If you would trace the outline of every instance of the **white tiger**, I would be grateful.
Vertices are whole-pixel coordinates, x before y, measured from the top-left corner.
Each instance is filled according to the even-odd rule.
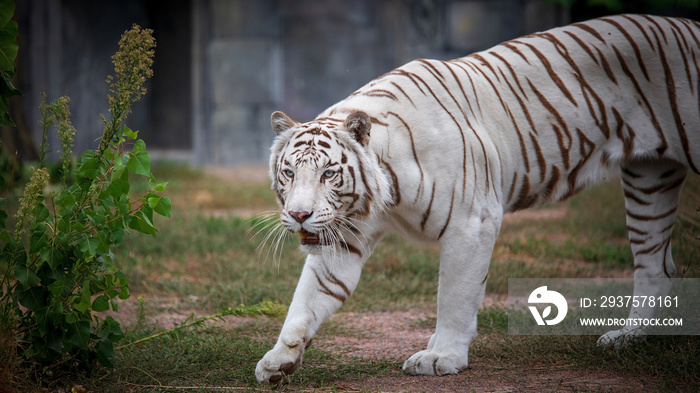
[[[700,163],[700,24],[691,20],[639,15],[623,15],[574,24],[521,38],[463,58],[450,61],[417,60],[377,78],[309,123],[298,123],[279,111],[272,115],[272,126],[277,135],[271,150],[270,174],[281,208],[281,223],[288,231],[301,234],[301,250],[309,253],[276,346],[257,363],[256,376],[261,383],[274,383],[299,368],[303,354],[320,324],[349,297],[357,285],[364,262],[386,231],[396,231],[421,240],[439,242],[441,249],[436,328],[425,349],[408,358],[402,368],[409,374],[441,375],[460,372],[468,366],[468,348],[476,332],[476,318],[483,299],[490,259],[504,213],[568,197],[592,182],[620,174],[625,195],[629,236],[635,262],[635,295],[667,295],[675,269],[671,254],[670,238],[681,189],[689,167],[696,174]],[[606,334],[598,341],[606,344],[641,333],[627,327]],[[634,307],[630,315],[652,318],[658,309]],[[644,285],[643,278],[666,278],[664,285]]]

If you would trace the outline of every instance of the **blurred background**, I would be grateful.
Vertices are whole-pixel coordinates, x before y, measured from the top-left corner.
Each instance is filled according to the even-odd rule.
[[[77,129],[75,153],[96,147],[103,127],[97,114],[108,112],[106,75],[113,73],[111,61],[121,34],[135,23],[153,29],[157,43],[153,78],[147,83],[148,93],[135,107],[127,125],[140,132],[154,158],[182,161],[194,165],[237,166],[265,163],[274,134],[268,121],[271,113],[280,109],[299,121],[306,121],[376,77],[415,58],[451,59],[484,49],[514,37],[597,16],[625,12],[641,12],[698,18],[698,0],[353,0],[16,0],[15,20],[19,23],[19,50],[15,85],[25,96],[13,98],[11,115],[18,127],[1,129],[3,155],[13,156],[16,150],[21,161],[35,160],[41,133],[38,125],[41,94],[46,93],[48,102],[62,95],[70,96],[73,122]],[[56,139],[51,150],[59,151]]]

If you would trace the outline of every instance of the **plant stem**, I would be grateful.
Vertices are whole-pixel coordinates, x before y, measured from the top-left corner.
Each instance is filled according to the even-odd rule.
[[[188,328],[194,325],[200,325],[207,320],[211,320],[220,318],[223,316],[228,315],[226,311],[212,315],[201,317],[189,323],[182,325],[177,326],[171,329],[137,340],[133,342],[122,345],[114,349],[120,350],[138,344],[169,334]]]

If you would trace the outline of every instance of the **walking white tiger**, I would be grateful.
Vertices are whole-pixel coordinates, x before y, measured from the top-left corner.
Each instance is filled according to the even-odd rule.
[[[691,20],[639,15],[620,15],[575,24],[520,38],[463,58],[450,61],[417,60],[377,78],[309,123],[297,123],[279,111],[272,115],[272,125],[277,137],[271,150],[270,176],[281,207],[281,223],[288,231],[301,234],[301,249],[309,254],[277,343],[257,364],[256,377],[262,383],[274,383],[299,368],[303,354],[320,324],[349,297],[357,285],[363,264],[385,231],[397,231],[418,239],[439,242],[441,249],[436,328],[425,349],[410,357],[403,366],[406,373],[436,375],[456,373],[468,367],[468,347],[476,332],[476,317],[483,298],[490,259],[504,213],[568,197],[592,182],[620,174],[626,201],[628,230],[635,266],[635,295],[666,295],[675,272],[669,244],[680,193],[688,168],[697,174],[700,161],[700,24]],[[642,333],[626,328],[605,334],[599,341],[606,344]],[[630,315],[654,317],[656,308],[633,308]],[[645,285],[643,278],[666,278],[664,285]]]

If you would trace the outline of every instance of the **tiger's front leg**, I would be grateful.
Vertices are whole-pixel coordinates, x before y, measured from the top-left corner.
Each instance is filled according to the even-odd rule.
[[[477,313],[483,301],[489,264],[496,238],[500,229],[502,214],[495,209],[494,214],[472,217],[464,227],[448,227],[441,240],[440,273],[439,278],[437,320],[435,332],[430,339],[426,350],[420,351],[409,358],[403,365],[403,369],[406,373],[416,375],[438,375],[455,374],[467,368],[469,345],[476,334],[477,324]]]
[[[300,367],[304,352],[321,323],[340,307],[355,289],[360,277],[361,270],[364,259],[353,253],[339,253],[332,258],[326,259],[320,254],[309,254],[307,258],[284,323],[276,345],[258,362],[255,373],[258,381],[264,384],[280,382],[283,375],[290,375]]]

